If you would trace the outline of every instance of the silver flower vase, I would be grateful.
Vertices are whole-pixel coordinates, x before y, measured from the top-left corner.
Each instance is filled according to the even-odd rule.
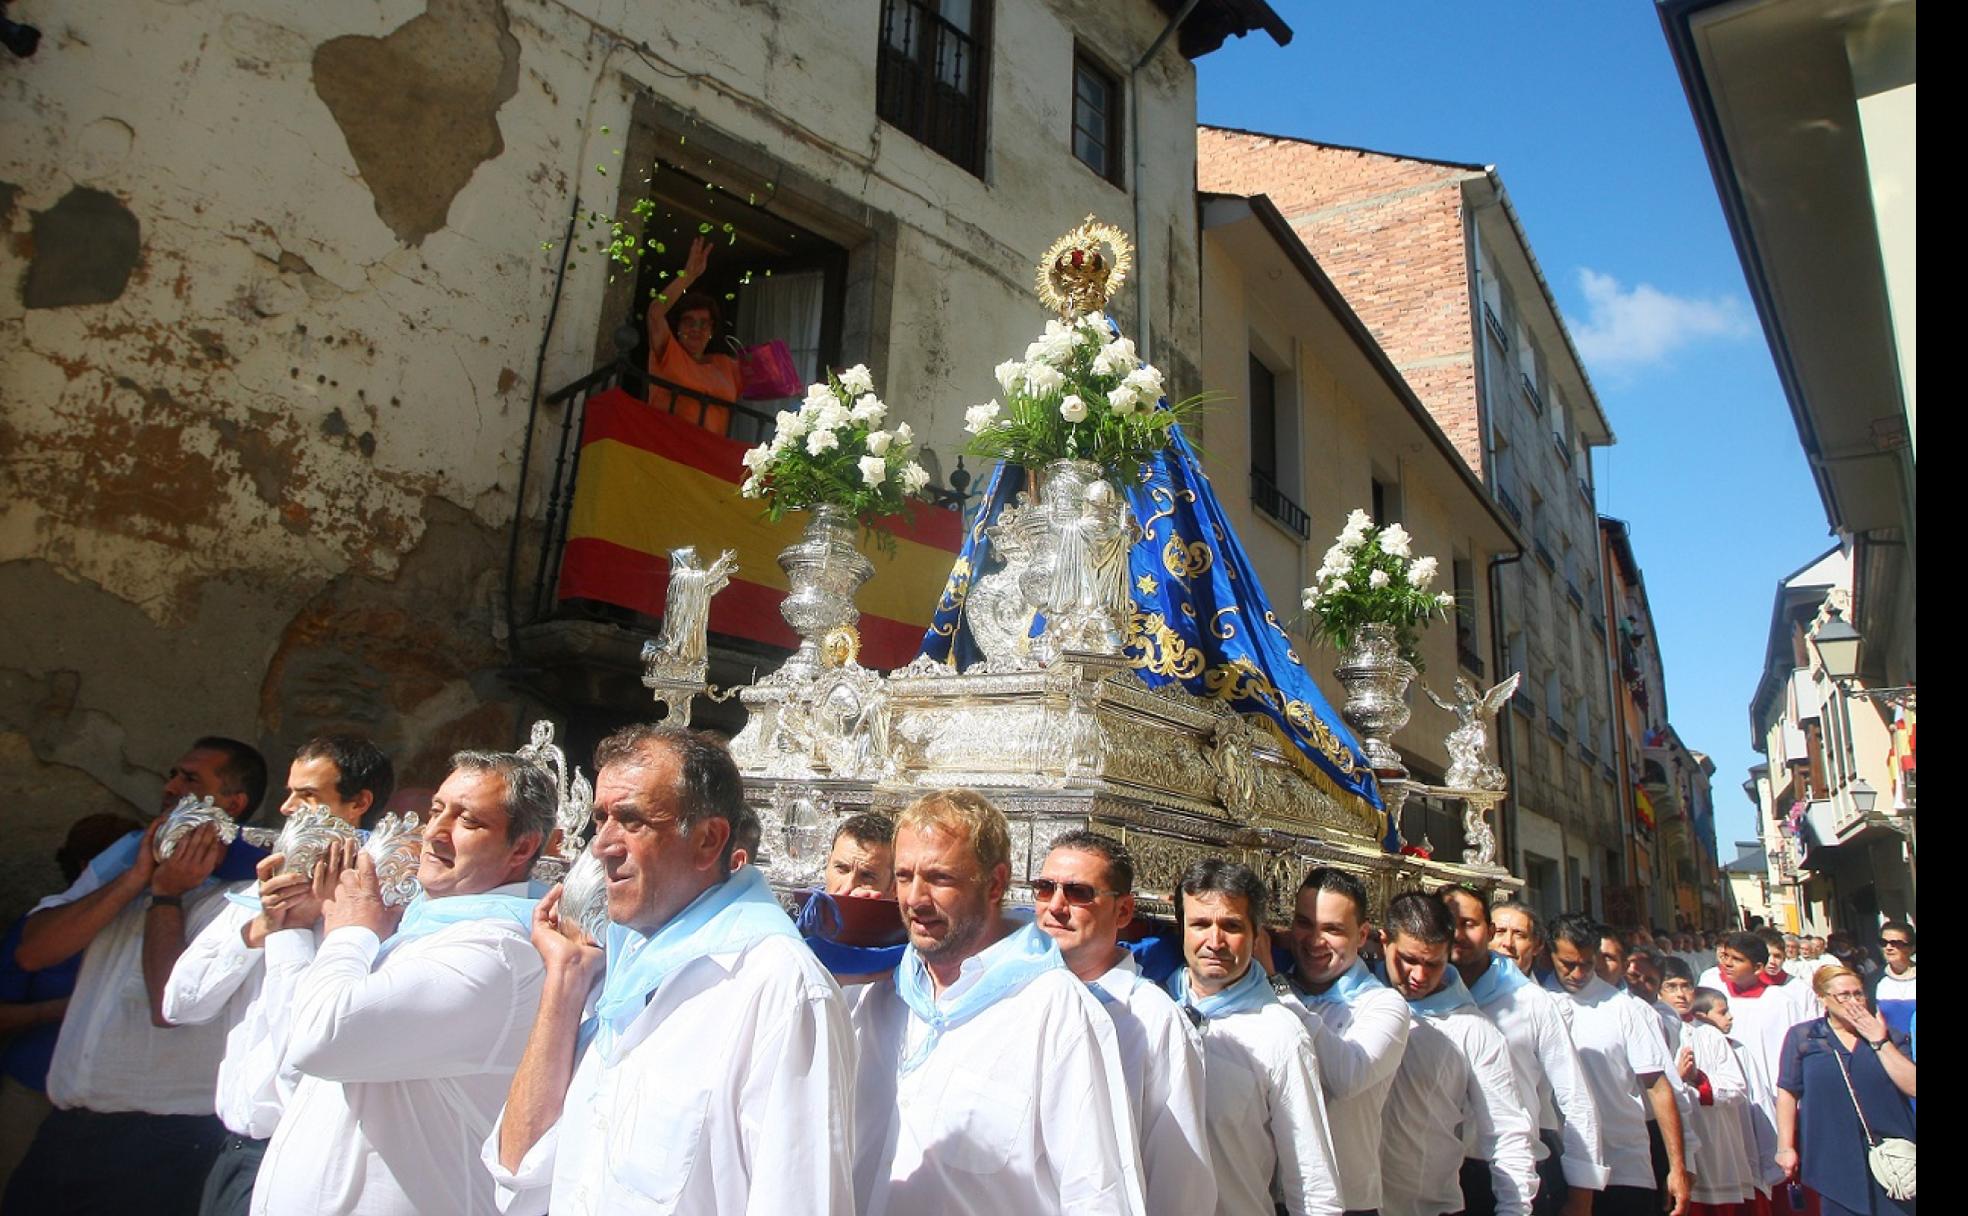
[[[856,626],[860,613],[854,602],[857,591],[874,573],[873,564],[855,547],[855,520],[845,507],[823,504],[811,508],[808,522],[801,539],[781,552],[778,561],[791,587],[780,608],[782,617],[801,636],[801,645],[780,671],[784,678],[811,676],[822,668],[822,648],[829,634]]]
[[[1359,736],[1369,764],[1380,778],[1396,780],[1408,778],[1408,770],[1387,739],[1407,724],[1411,715],[1409,700],[1410,688],[1417,669],[1402,657],[1395,627],[1383,624],[1362,625],[1341,653],[1335,675],[1347,694],[1340,710],[1342,718]]]
[[[1032,522],[1033,560],[1020,587],[1046,620],[1044,632],[1033,644],[1034,657],[1049,664],[1065,652],[1117,657],[1125,647],[1133,604],[1128,582],[1129,552],[1136,527],[1124,496],[1093,461],[1057,460],[1043,468],[1039,507]]]

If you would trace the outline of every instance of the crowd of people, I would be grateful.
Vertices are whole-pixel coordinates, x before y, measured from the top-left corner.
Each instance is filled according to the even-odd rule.
[[[925,792],[894,818],[862,813],[841,824],[822,872],[825,896],[900,919],[904,945],[842,951],[805,939],[756,865],[760,829],[726,747],[702,732],[638,725],[609,736],[595,754],[593,851],[605,871],[606,928],[528,882],[564,795],[553,772],[515,753],[461,751],[428,803],[416,899],[390,908],[366,853],[336,845],[307,873],[202,827],[159,861],[150,828],[71,841],[72,884],[35,907],[9,939],[16,973],[48,977],[79,960],[65,1004],[32,987],[4,1031],[15,1086],[14,1050],[38,1041],[48,1110],[8,1182],[0,1213],[301,1213],[860,1213],[877,1216],[1037,1213],[1300,1214],[1912,1212],[1914,937],[1907,924],[1885,924],[1875,1007],[1850,942],[1801,940],[1768,930],[1709,935],[1626,932],[1461,886],[1396,894],[1377,910],[1357,875],[1313,867],[1278,922],[1261,875],[1233,859],[1197,860],[1176,884],[1173,925],[1137,917],[1134,862],[1118,836],[1076,829],[1051,841],[1016,905],[1011,826],[985,796],[964,788]],[[391,801],[391,761],[366,739],[328,735],[293,757],[282,813],[317,804],[355,825]],[[173,767],[159,809],[198,793],[243,819],[262,802],[268,767],[247,744],[208,736]]]

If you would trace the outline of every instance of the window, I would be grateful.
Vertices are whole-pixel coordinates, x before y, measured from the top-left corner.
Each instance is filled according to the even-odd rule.
[[[1377,472],[1371,480],[1370,512],[1375,524],[1383,527],[1401,520],[1401,503],[1399,486],[1393,479],[1381,477]]]
[[[877,84],[879,117],[971,172],[982,177],[989,51],[989,0],[882,0]]]
[[[1278,480],[1278,457],[1277,394],[1276,375],[1253,353],[1248,359],[1251,455],[1253,473],[1266,478],[1275,486]]]
[[[1480,679],[1484,673],[1484,666],[1477,647],[1476,600],[1473,561],[1458,555],[1452,559],[1452,572],[1457,653],[1459,665]]]
[[[1116,77],[1082,52],[1076,51],[1073,70],[1072,145],[1074,155],[1096,173],[1119,187],[1123,183],[1123,149],[1121,115],[1122,89]]]

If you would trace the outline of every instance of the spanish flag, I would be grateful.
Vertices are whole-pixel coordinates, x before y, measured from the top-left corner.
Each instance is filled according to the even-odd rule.
[[[1650,831],[1656,827],[1656,812],[1651,799],[1642,785],[1636,783],[1634,787],[1634,801],[1636,816],[1639,823]]]
[[[668,586],[668,551],[691,544],[707,562],[723,549],[735,550],[740,572],[711,602],[710,633],[793,649],[800,640],[777,610],[789,585],[777,562],[779,552],[799,539],[807,519],[793,512],[776,524],[766,521],[759,502],[739,497],[746,445],[672,416],[618,389],[609,389],[587,402],[575,489],[557,592],[559,599],[589,598],[660,618]],[[858,596],[863,665],[886,670],[910,662],[935,610],[952,560],[962,545],[963,520],[957,511],[917,504],[912,518],[886,520],[897,541],[892,556],[871,543],[862,547],[877,571]]]

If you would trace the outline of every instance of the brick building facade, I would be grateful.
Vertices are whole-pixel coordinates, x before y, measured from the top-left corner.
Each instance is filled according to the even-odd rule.
[[[1501,181],[1490,167],[1401,156],[1225,128],[1203,127],[1197,144],[1200,189],[1269,197],[1341,291],[1489,493],[1530,539],[1520,558],[1502,557],[1480,574],[1491,586],[1493,654],[1464,659],[1471,676],[1522,671],[1524,682],[1498,733],[1512,792],[1502,817],[1507,858],[1542,911],[1581,908],[1604,914],[1607,890],[1631,886],[1626,827],[1631,812],[1614,767],[1612,709],[1590,449],[1614,439]],[[1374,488],[1387,518],[1401,517],[1399,484]]]

